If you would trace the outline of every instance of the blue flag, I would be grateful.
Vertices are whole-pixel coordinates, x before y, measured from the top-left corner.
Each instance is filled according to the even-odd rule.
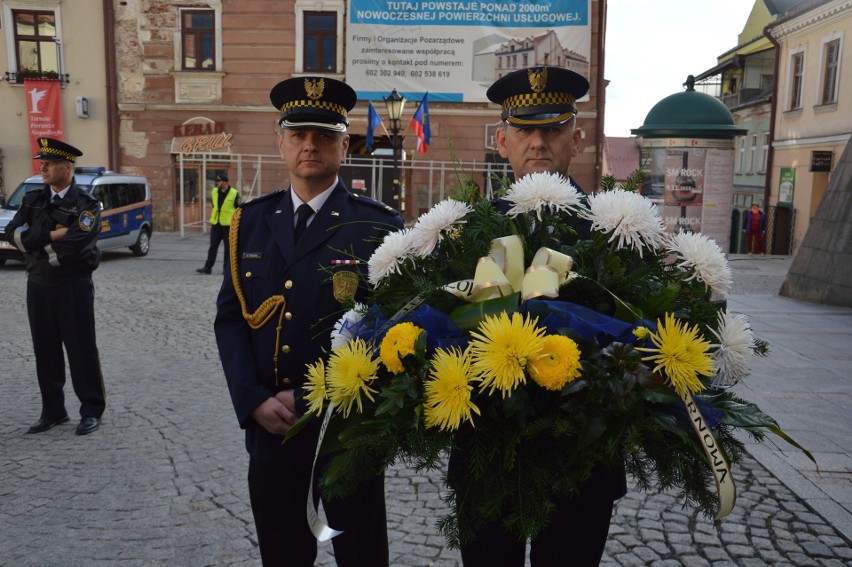
[[[428,105],[428,92],[426,92],[411,121],[410,126],[414,131],[418,138],[417,147],[417,151],[422,154],[426,153],[431,138]]]
[[[368,120],[366,136],[366,146],[368,151],[372,149],[374,142],[374,129],[382,122],[371,101],[368,101]]]

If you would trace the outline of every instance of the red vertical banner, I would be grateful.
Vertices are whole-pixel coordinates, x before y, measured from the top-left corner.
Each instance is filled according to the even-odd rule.
[[[37,138],[42,137],[49,137],[64,141],[63,115],[62,117],[60,81],[56,80],[32,80],[24,79],[24,90],[26,99],[31,151],[31,155],[35,155],[39,152]],[[38,173],[38,162],[33,161],[33,174]]]

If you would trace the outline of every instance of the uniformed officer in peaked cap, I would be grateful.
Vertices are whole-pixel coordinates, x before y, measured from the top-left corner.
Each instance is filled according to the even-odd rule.
[[[74,180],[74,164],[82,152],[69,144],[52,138],[42,137],[37,140],[38,152],[32,159],[40,160],[39,170],[45,183],[44,188],[26,194],[18,211],[6,229],[8,241],[22,252],[27,268],[27,306],[36,361],[36,368],[42,400],[42,410],[39,420],[28,429],[28,433],[41,433],[69,420],[64,401],[65,367],[63,344],[67,353],[74,390],[80,401],[80,421],[75,434],[86,435],[99,429],[105,406],[105,395],[95,335],[94,293],[91,275],[99,264],[100,256],[96,243],[100,228],[101,205],[88,193],[78,188]]]
[[[314,364],[330,350],[330,332],[350,300],[364,301],[367,288],[366,262],[388,231],[400,229],[403,221],[393,208],[349,191],[338,175],[349,145],[348,114],[356,102],[355,92],[343,82],[324,77],[301,77],[284,80],[273,87],[269,97],[278,115],[276,141],[282,160],[287,164],[290,187],[242,204],[231,219],[230,268],[219,294],[214,327],[222,363],[238,422],[245,431],[249,462],[249,493],[263,565],[314,566],[318,546],[305,515],[312,465],[320,431],[316,419],[282,445],[283,436],[307,408],[303,396],[307,364]],[[361,485],[351,497],[323,502],[329,526],[343,532],[332,540],[338,567],[384,567],[389,564],[383,474]],[[316,470],[323,470],[322,458]]]
[[[511,72],[499,79],[487,90],[486,95],[489,100],[502,106],[501,118],[509,125],[519,128],[532,128],[564,124],[573,119],[577,113],[576,101],[586,95],[589,89],[589,83],[584,77],[567,69],[547,66],[523,69]]]
[[[571,159],[578,154],[583,132],[576,126],[577,108],[576,101],[588,92],[589,84],[585,78],[570,70],[557,67],[544,66],[516,70],[498,79],[487,91],[487,98],[501,106],[502,127],[496,130],[497,149],[502,157],[507,158],[517,179],[533,172],[547,172],[558,173],[567,178]]]
[[[304,128],[311,127],[341,132],[346,132],[349,124],[348,113],[355,106],[357,99],[356,93],[351,87],[340,81],[321,77],[301,77],[281,81],[270,91],[272,105],[280,111],[279,124],[282,128]]]
[[[486,92],[488,99],[501,106],[502,126],[496,130],[497,148],[501,156],[508,159],[516,179],[532,173],[557,173],[569,179],[571,159],[578,154],[582,133],[576,123],[577,111],[576,101],[586,95],[590,85],[585,78],[567,69],[546,66],[516,70],[497,80]],[[569,564],[573,567],[593,567],[599,565],[605,547],[614,501],[626,494],[626,478],[623,466],[611,469],[598,466],[578,494],[554,499],[554,510],[548,524],[530,543],[530,560],[532,565],[546,567]],[[460,549],[464,567],[521,567],[525,564],[526,542],[520,541],[506,530],[498,518],[492,523],[481,527],[474,537],[462,543]],[[459,493],[465,493],[472,451],[468,444],[461,439],[449,458],[448,482]],[[580,238],[588,237],[590,221],[583,221],[573,226]],[[493,203],[498,210],[505,213],[510,207],[504,199]]]

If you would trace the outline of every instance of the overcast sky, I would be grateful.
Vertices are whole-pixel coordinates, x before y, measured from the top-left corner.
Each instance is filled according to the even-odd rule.
[[[652,107],[663,98],[685,90],[682,86],[689,74],[696,75],[716,65],[718,56],[736,46],[738,38],[754,5],[754,0],[608,0],[608,13],[604,77],[608,80],[605,123],[605,135],[615,137],[631,136],[630,130],[641,126]]]

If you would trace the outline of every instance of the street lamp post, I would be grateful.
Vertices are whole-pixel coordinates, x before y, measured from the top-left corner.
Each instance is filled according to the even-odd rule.
[[[400,135],[400,121],[406,100],[406,98],[398,93],[396,89],[393,89],[392,93],[383,99],[386,105],[391,127],[390,128],[392,152],[393,178],[392,197],[394,201],[394,205],[397,210],[402,210],[400,199],[401,191],[399,175],[399,167],[400,155],[402,147],[402,138]]]

